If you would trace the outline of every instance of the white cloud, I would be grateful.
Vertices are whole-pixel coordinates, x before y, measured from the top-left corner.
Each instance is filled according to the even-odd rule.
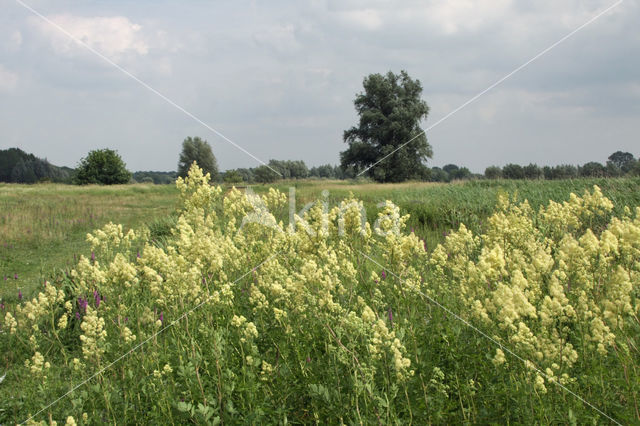
[[[439,1],[430,3],[416,13],[416,10],[407,9],[402,12],[406,16],[423,17],[433,26],[446,35],[450,35],[462,32],[472,32],[489,26],[498,21],[502,21],[508,13],[511,4],[510,0],[457,0],[453,1]]]
[[[146,36],[141,31],[142,27],[132,22],[126,17],[122,16],[102,17],[84,17],[67,14],[49,16],[49,19],[58,25],[75,38],[85,43],[108,57],[116,58],[126,54],[146,55],[149,50],[149,42]],[[49,43],[58,54],[73,55],[83,48],[56,27],[36,17],[30,17],[30,22]]]
[[[359,9],[343,11],[339,13],[339,17],[345,22],[367,30],[377,30],[383,26],[382,11],[370,8],[365,9]]]
[[[287,24],[285,25],[278,25],[265,28],[254,33],[253,36],[254,40],[260,45],[269,47],[280,53],[288,53],[296,51],[300,46],[295,33],[296,30],[293,24]]]
[[[0,92],[11,92],[16,88],[18,80],[18,75],[8,70],[0,63]]]
[[[10,42],[12,47],[16,50],[20,48],[23,40],[21,32],[16,30],[17,31],[14,31],[10,37]]]
[[[0,48],[1,48],[9,52],[15,52],[19,50],[22,45],[23,39],[21,32],[16,30],[10,33],[0,33]]]

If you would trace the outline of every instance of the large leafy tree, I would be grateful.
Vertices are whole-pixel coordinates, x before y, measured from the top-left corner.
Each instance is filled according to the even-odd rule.
[[[364,92],[359,93],[354,100],[354,105],[359,117],[358,125],[344,132],[344,141],[349,144],[349,148],[340,154],[342,169],[356,168],[359,172],[367,169],[366,174],[377,181],[384,182],[397,182],[409,179],[421,179],[429,175],[425,160],[432,157],[432,149],[419,123],[426,118],[429,110],[427,103],[421,99],[422,87],[419,80],[413,80],[404,70],[399,75],[389,72],[385,75],[372,74],[363,79]]]
[[[635,161],[633,154],[627,152],[617,151],[608,157],[608,162],[625,173],[629,172],[633,168]]]
[[[74,183],[79,184],[102,184],[106,185],[117,184],[127,184],[131,179],[131,173],[126,169],[126,165],[116,151],[108,149],[92,150],[81,160],[73,178]]]
[[[218,166],[217,161],[207,141],[203,140],[199,137],[188,137],[183,141],[182,150],[179,158],[178,169],[178,175],[183,178],[187,176],[189,170],[193,162],[195,161],[205,174],[210,173],[212,179],[216,179],[218,174]]]

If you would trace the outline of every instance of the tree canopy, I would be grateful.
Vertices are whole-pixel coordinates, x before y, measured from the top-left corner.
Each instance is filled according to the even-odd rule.
[[[73,178],[74,183],[79,184],[102,184],[106,185],[117,184],[127,184],[131,179],[131,173],[126,169],[126,165],[116,151],[109,149],[91,150],[87,156],[80,160],[80,162]]]
[[[360,171],[372,166],[366,173],[376,181],[385,182],[397,182],[409,179],[422,179],[429,173],[425,164],[427,159],[432,157],[432,149],[419,123],[426,118],[429,110],[427,103],[421,99],[422,87],[419,80],[413,80],[404,70],[399,75],[389,72],[385,75],[372,73],[363,80],[364,91],[356,95],[354,105],[359,117],[358,125],[346,130],[343,137],[349,148],[340,154],[343,169],[354,167]]]
[[[27,153],[18,148],[11,148],[4,150],[0,150],[0,182],[27,183],[33,183],[45,181],[60,182],[70,182],[71,169],[64,167],[58,167],[51,164],[46,160]]]
[[[184,139],[182,146],[182,151],[179,157],[178,170],[178,176],[182,177],[186,177],[191,166],[195,161],[205,174],[209,173],[212,179],[216,180],[218,173],[218,166],[217,161],[207,141],[197,137],[188,137]]]

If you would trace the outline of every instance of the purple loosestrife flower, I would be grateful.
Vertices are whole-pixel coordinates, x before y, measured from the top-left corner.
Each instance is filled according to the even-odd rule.
[[[18,275],[16,272],[14,275],[14,279],[17,280],[18,279]]]
[[[389,307],[388,312],[388,318],[391,326],[393,326],[393,316],[392,309],[393,308]]]
[[[86,312],[86,309],[88,305],[88,301],[85,299],[81,297],[79,298],[78,299],[78,306],[82,311]]]
[[[21,301],[23,297],[23,296],[20,289],[19,288],[18,295],[18,299]]]
[[[137,258],[140,258],[141,256],[139,249],[137,252]]]
[[[79,320],[81,319],[81,316],[79,312],[76,312],[75,315],[76,319]]]
[[[386,272],[383,270],[382,269],[381,276],[384,281],[386,278]]]
[[[159,319],[161,322],[162,324],[163,322],[163,312],[161,311],[159,318]]]

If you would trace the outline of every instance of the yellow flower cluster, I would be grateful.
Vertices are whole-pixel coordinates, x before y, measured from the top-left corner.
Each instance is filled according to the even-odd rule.
[[[635,217],[609,218],[613,205],[597,187],[580,197],[572,194],[568,202],[560,203],[551,202],[536,213],[526,201],[513,205],[505,195],[500,197],[497,212],[488,219],[485,233],[476,237],[462,225],[434,250],[429,262],[439,279],[431,285],[448,286],[448,291],[461,294],[470,316],[492,332],[500,331],[499,338],[512,345],[518,353],[534,362],[548,374],[547,380],[565,383],[572,380],[569,373],[580,356],[588,357],[595,353],[605,357],[616,341],[616,330],[620,330],[640,312],[638,285],[640,274],[640,213],[637,209]],[[536,390],[545,393],[544,378],[538,374],[533,380]],[[498,348],[492,362],[497,366],[505,362],[504,353]],[[595,223],[602,228],[598,236],[592,228]],[[578,348],[586,349],[579,355]]]
[[[82,350],[84,358],[88,360],[92,360],[98,362],[105,350],[104,346],[107,333],[105,329],[105,320],[97,314],[97,310],[87,305],[86,314],[81,325],[81,329],[83,333],[80,337],[82,344]]]
[[[253,322],[248,322],[244,316],[238,316],[234,315],[231,321],[231,324],[236,327],[242,329],[243,336],[241,339],[242,342],[244,342],[248,339],[249,340],[254,339],[258,337],[258,332],[256,327]]]
[[[25,302],[24,305],[18,305],[16,309],[16,313],[19,319],[23,318],[29,321],[25,321],[25,325],[29,324],[34,325],[38,323],[42,317],[49,314],[54,306],[64,301],[65,295],[63,290],[57,290],[54,286],[49,283],[45,282],[45,287],[44,292],[39,292],[37,296],[31,300]]]
[[[130,343],[136,340],[136,335],[132,333],[130,329],[126,326],[125,325],[122,329],[121,335],[125,343]]]
[[[122,225],[110,222],[101,229],[97,230],[92,234],[88,232],[86,239],[90,244],[92,250],[99,250],[104,252],[108,252],[117,247],[127,249],[131,247],[131,243],[139,236],[134,231],[130,230],[124,233]]]
[[[15,334],[17,330],[17,326],[18,326],[17,322],[13,315],[10,312],[6,312],[5,317],[5,321],[4,323],[6,328],[8,328],[11,334]]]
[[[44,361],[44,356],[39,352],[37,350],[31,359],[31,363],[29,360],[25,360],[25,367],[29,368],[32,375],[39,377],[42,377],[43,380],[46,380],[46,371],[50,369],[50,363]]]

